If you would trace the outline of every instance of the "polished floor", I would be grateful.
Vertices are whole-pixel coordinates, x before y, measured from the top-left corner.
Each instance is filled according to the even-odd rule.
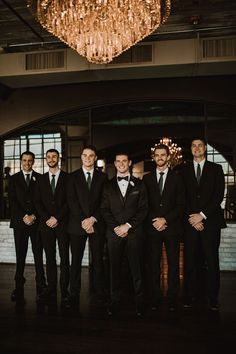
[[[64,312],[59,308],[37,308],[35,301],[34,276],[34,270],[32,266],[27,266],[25,291],[26,303],[24,311],[17,311],[14,304],[10,300],[10,293],[13,288],[14,265],[0,264],[0,354],[96,354],[144,354],[180,354],[207,354],[218,353],[227,354],[234,351],[236,336],[236,272],[221,273],[221,282],[220,309],[219,313],[211,313],[204,304],[199,304],[192,310],[184,310],[181,301],[175,314],[169,312],[164,302],[158,311],[153,313],[148,307],[143,318],[136,318],[134,311],[134,305],[130,289],[124,290],[123,305],[117,318],[111,319],[106,315],[105,307],[99,307],[92,302],[89,292],[88,270],[83,268],[83,291],[81,297],[81,318],[75,313]]]

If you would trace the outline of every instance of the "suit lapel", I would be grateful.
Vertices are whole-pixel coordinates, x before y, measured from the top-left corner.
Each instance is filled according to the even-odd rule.
[[[114,177],[112,181],[113,189],[115,194],[119,196],[119,200],[121,201],[122,205],[124,205],[125,199],[123,197],[121,192],[117,181],[117,177]]]
[[[28,190],[28,188],[25,178],[25,174],[22,170],[19,176],[20,184],[21,184],[23,189],[26,191]]]

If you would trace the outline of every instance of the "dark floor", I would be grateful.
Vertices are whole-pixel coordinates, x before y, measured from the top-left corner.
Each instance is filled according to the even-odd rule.
[[[24,312],[18,313],[15,309],[15,304],[10,302],[10,293],[13,288],[14,266],[1,264],[0,272],[0,354],[36,354],[40,353],[47,354],[94,354],[98,353],[111,354],[139,354],[143,353],[172,354],[195,354],[217,353],[228,354],[234,351],[236,337],[236,272],[222,273],[221,278],[220,313],[209,313],[205,305],[198,305],[194,310],[188,311],[184,310],[180,303],[177,313],[169,313],[165,302],[155,314],[147,309],[145,316],[137,320],[134,314],[134,304],[130,293],[125,296],[122,309],[117,319],[108,319],[104,308],[98,308],[91,303],[89,294],[88,269],[83,269],[83,292],[81,298],[81,307],[82,317],[80,318],[75,314],[64,313],[59,309],[51,312],[47,307],[44,311],[37,311],[35,300],[34,277],[34,270],[32,266],[27,266],[26,271],[27,282],[25,288],[25,296],[27,300]]]

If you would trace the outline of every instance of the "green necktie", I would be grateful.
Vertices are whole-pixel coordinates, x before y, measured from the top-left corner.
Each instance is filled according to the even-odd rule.
[[[56,186],[55,185],[55,175],[52,175],[51,183],[51,187],[53,194],[54,194]]]
[[[91,177],[91,173],[89,172],[87,172],[87,183],[89,191],[91,187],[91,181],[92,183]]]
[[[163,187],[163,178],[164,172],[160,172],[160,176],[159,180],[158,184],[159,182],[159,187],[160,195],[162,195]]]
[[[28,187],[30,183],[30,174],[26,174],[26,181]]]
[[[196,176],[198,184],[200,183],[201,175],[201,168],[199,163],[197,166],[197,172]]]

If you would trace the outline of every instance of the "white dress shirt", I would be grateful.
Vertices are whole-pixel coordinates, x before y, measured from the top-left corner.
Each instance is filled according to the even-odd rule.
[[[161,177],[160,173],[162,172],[163,174],[163,185],[162,189],[163,191],[167,175],[169,169],[168,166],[165,170],[161,171],[156,168],[156,173],[157,181],[159,184],[160,175]]]
[[[52,180],[52,175],[56,176],[55,177],[55,189],[58,181],[59,175],[61,170],[60,169],[55,173],[51,173],[53,172],[49,171],[49,175],[50,185]]]
[[[117,178],[117,181],[118,185],[120,190],[123,197],[125,197],[129,183],[130,179],[130,174],[126,175],[128,176],[128,181],[123,179],[120,181],[119,182]],[[117,174],[117,177],[127,177],[125,176],[124,176]]]

